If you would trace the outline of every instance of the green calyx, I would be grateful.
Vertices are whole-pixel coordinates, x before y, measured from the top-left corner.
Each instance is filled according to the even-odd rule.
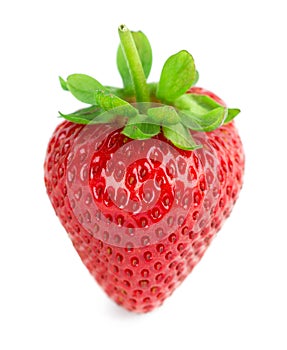
[[[117,53],[117,66],[123,81],[123,88],[104,86],[95,79],[85,74],[72,74],[65,80],[60,77],[60,84],[63,89],[71,92],[74,97],[90,106],[69,114],[60,113],[60,116],[74,123],[87,124],[92,124],[121,122],[123,128],[122,133],[133,139],[145,139],[153,137],[162,132],[166,138],[178,148],[186,150],[193,150],[202,146],[196,144],[192,137],[190,130],[209,132],[232,120],[241,111],[237,109],[229,109],[214,101],[211,97],[187,92],[198,81],[198,75],[192,55],[184,50],[177,53],[168,58],[163,67],[160,78],[159,83],[147,83],[152,64],[152,52],[150,44],[143,32],[132,32],[124,25],[120,25],[119,30],[120,43]]]

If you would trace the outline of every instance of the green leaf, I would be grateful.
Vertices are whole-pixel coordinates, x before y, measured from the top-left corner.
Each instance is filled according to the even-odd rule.
[[[156,94],[158,83],[152,82],[154,83],[149,83],[148,86],[150,96],[155,97],[156,95]]]
[[[114,111],[116,115],[117,114],[121,114],[125,116],[131,117],[135,116],[139,113],[138,110],[126,101],[107,91],[103,90],[97,90],[94,94],[94,98],[95,104],[99,106],[106,111]]]
[[[61,86],[63,90],[67,91],[70,89],[68,89],[66,81],[61,77],[59,75],[59,79]]]
[[[172,102],[180,96],[184,94],[192,85],[196,78],[196,71],[194,61],[192,55],[187,52],[187,51],[183,50],[168,58],[163,67],[158,85],[157,94],[158,98],[163,101]]]
[[[192,86],[196,85],[197,81],[198,83],[199,77],[199,73],[196,69],[195,79],[192,84]]]
[[[126,124],[126,118],[123,117],[109,111],[105,111],[100,108],[96,106],[92,106],[87,108],[79,110],[73,113],[69,114],[64,114],[60,112],[59,111],[60,116],[69,121],[79,124],[101,124],[117,122],[120,128]]]
[[[218,128],[219,127],[223,124],[225,118],[227,113],[227,109],[223,107],[219,107],[210,111],[205,114],[197,115],[191,111],[187,110],[187,111],[182,110],[180,114],[181,118],[181,122],[187,127],[193,130],[200,131],[208,132]]]
[[[104,88],[106,92],[109,92],[115,95],[124,100],[128,100],[133,98],[134,96],[134,91],[130,89],[126,89],[110,86],[106,86],[105,84]]]
[[[185,94],[176,100],[175,103],[176,107],[180,110],[180,115],[182,123],[189,128],[194,130],[201,131],[206,131],[206,132],[214,130],[222,125],[227,115],[227,108],[219,104],[214,100],[207,95],[191,94]]]
[[[179,123],[170,127],[164,126],[162,127],[163,131],[165,137],[169,140],[177,147],[184,150],[194,150],[201,147],[201,145],[197,145],[192,137],[190,132],[188,128],[186,128],[183,124]]]
[[[165,106],[150,108],[147,111],[147,115],[154,121],[162,125],[166,125],[177,124],[180,120],[180,118],[176,111],[172,106],[167,106],[168,105]]]
[[[180,110],[190,110],[195,113],[198,114],[205,114],[205,113],[214,109],[222,106],[219,104],[214,100],[208,96],[206,95],[193,94],[187,93],[178,98],[174,103],[175,107],[176,107]]]
[[[100,115],[103,114],[103,110],[96,106],[90,106],[90,107],[82,109],[72,113],[68,114],[64,114],[60,112],[59,111],[60,116],[69,121],[80,124],[87,124],[91,123],[91,121]]]
[[[144,73],[146,78],[148,78],[151,69],[152,63],[152,51],[151,46],[145,34],[140,31],[138,32],[132,32],[132,36],[134,41],[140,58]],[[117,63],[118,69],[122,78],[123,82],[125,88],[129,88],[133,86],[132,78],[128,66],[126,58],[120,44],[117,53]]]
[[[127,136],[133,139],[148,139],[160,133],[160,125],[149,120],[146,115],[137,115],[136,117],[129,119],[127,124],[123,130],[122,133]]]
[[[94,95],[97,90],[104,90],[105,88],[95,79],[87,75],[83,74],[71,74],[67,79],[67,86],[69,90],[76,98],[82,102],[87,103],[93,105],[95,105],[95,99]]]
[[[240,109],[228,109],[228,113],[226,118],[224,122],[225,124],[231,121],[240,113]]]

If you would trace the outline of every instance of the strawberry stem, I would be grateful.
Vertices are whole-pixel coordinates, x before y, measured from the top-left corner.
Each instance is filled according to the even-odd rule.
[[[122,48],[127,61],[128,66],[129,68],[133,83],[137,102],[149,102],[150,99],[148,86],[146,80],[140,57],[131,32],[129,30],[125,25],[120,25],[118,30]]]

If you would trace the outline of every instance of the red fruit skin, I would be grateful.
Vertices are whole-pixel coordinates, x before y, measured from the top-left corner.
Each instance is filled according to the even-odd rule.
[[[148,312],[161,305],[187,276],[199,261],[225,220],[230,214],[242,187],[244,167],[244,154],[240,138],[233,121],[209,133],[193,133],[194,138],[203,144],[203,148],[195,151],[183,151],[170,144],[162,135],[144,141],[130,140],[110,125],[92,125],[86,126],[64,121],[55,130],[48,146],[44,167],[46,189],[55,211],[83,262],[92,275],[113,300],[128,310],[140,313]],[[193,88],[189,92],[206,94],[223,104],[217,96],[200,88]],[[151,194],[147,200],[147,193]]]

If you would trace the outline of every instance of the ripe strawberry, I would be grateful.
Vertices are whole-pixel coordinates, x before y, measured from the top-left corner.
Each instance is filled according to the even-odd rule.
[[[119,30],[121,41],[117,58],[118,66],[124,82],[124,89],[105,87],[89,76],[77,74],[69,76],[66,82],[60,78],[63,89],[70,91],[77,98],[91,106],[71,114],[61,115],[66,119],[56,129],[49,143],[45,163],[45,182],[48,194],[55,211],[70,237],[74,246],[86,267],[111,298],[126,309],[137,312],[148,312],[161,304],[187,276],[198,262],[230,213],[241,189],[244,166],[244,156],[241,142],[233,121],[239,110],[227,108],[222,100],[209,91],[194,86],[198,77],[191,54],[184,51],[170,57],[164,65],[159,83],[147,84],[145,80],[149,73],[151,65],[151,51],[148,40],[142,32],[130,33],[124,25]],[[136,104],[128,103],[136,100]]]

